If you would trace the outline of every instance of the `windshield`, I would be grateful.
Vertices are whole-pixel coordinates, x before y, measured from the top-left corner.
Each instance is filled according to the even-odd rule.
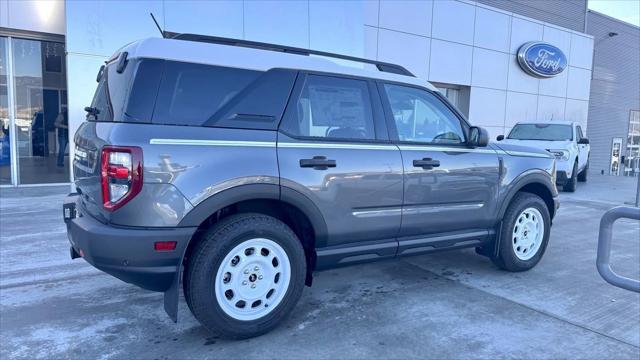
[[[517,124],[511,131],[507,139],[528,140],[535,140],[558,141],[572,140],[572,129],[571,125],[547,124]]]

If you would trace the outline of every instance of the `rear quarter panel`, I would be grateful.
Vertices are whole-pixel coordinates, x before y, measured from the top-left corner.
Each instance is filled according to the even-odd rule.
[[[143,148],[143,192],[111,215],[110,221],[115,224],[137,226],[176,226],[189,211],[206,199],[226,189],[243,184],[260,183],[279,184],[276,148],[276,131],[161,125],[121,123],[98,123],[96,129],[96,133],[103,143],[124,146],[137,146]]]

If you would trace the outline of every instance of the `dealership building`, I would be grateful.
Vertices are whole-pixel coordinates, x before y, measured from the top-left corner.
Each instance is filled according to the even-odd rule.
[[[574,121],[580,123],[591,143],[590,171],[607,174],[637,176],[640,169],[640,28],[588,10],[586,0],[549,1],[537,0],[334,1],[173,1],[169,0],[123,1],[94,0],[80,1],[34,1],[0,0],[0,186],[18,186],[69,183],[72,177],[69,161],[74,153],[72,135],[85,118],[84,107],[91,103],[98,69],[121,46],[139,39],[162,36],[149,14],[154,14],[161,28],[174,33],[193,33],[273,43],[401,64],[419,78],[431,82],[476,125],[485,127],[493,137],[507,133],[517,121]],[[533,72],[518,61],[518,51],[531,42],[541,42],[565,55],[550,59],[559,62],[559,72],[550,76]]]

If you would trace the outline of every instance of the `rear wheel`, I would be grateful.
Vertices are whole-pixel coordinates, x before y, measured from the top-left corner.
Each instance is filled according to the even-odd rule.
[[[567,180],[563,187],[563,191],[568,192],[575,192],[577,186],[577,182],[578,174],[577,175],[578,169],[578,164],[577,159],[574,164],[572,172],[572,176]]]
[[[194,249],[185,274],[185,297],[190,308],[196,318],[211,331],[229,338],[245,338],[260,335],[276,327],[291,311],[295,306],[302,293],[306,268],[304,251],[298,238],[288,226],[275,218],[259,214],[238,214],[222,220],[206,233],[204,238]]]
[[[502,269],[514,272],[525,271],[531,269],[540,261],[547,247],[551,222],[548,208],[545,203],[539,196],[529,193],[518,193],[513,199],[505,214],[501,233],[498,256],[491,260]]]
[[[587,180],[588,170],[589,166],[589,162],[588,159],[584,169],[578,175],[578,176],[577,180],[580,182],[586,182]]]

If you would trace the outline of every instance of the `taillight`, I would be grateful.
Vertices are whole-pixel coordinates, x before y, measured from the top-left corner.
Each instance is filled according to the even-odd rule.
[[[113,211],[121,207],[137,195],[142,190],[143,172],[142,149],[137,147],[105,146],[102,150],[101,157],[101,172],[102,194],[103,205],[106,210]]]

